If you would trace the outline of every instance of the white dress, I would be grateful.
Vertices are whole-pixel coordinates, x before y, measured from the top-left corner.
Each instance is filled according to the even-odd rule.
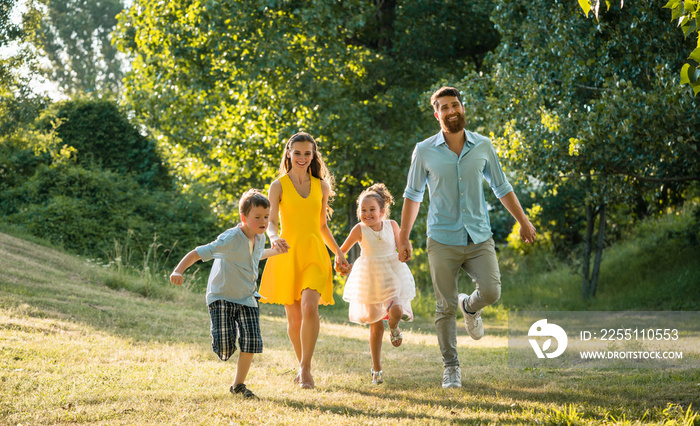
[[[398,255],[391,220],[383,220],[382,225],[382,230],[378,232],[361,223],[362,240],[360,242],[361,254],[354,264],[345,284],[343,299],[349,303],[349,318],[351,322],[362,324],[369,324],[388,318],[388,308],[394,304],[402,307],[402,318],[413,321],[413,314],[410,301],[415,297],[415,283],[412,275],[407,265],[398,260]]]

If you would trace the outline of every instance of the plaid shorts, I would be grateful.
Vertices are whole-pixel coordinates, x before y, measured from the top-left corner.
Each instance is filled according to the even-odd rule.
[[[223,361],[228,360],[236,350],[236,337],[238,341],[241,352],[250,353],[262,353],[263,345],[259,323],[259,308],[246,306],[218,299],[209,305],[209,310],[211,321],[212,351]]]

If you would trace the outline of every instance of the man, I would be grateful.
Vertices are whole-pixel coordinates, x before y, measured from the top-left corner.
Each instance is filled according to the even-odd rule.
[[[463,312],[467,333],[476,341],[484,335],[481,313],[483,308],[496,302],[500,296],[500,274],[481,180],[485,178],[497,197],[519,223],[521,239],[529,243],[535,240],[536,230],[527,218],[502,169],[494,148],[489,139],[476,133],[465,131],[465,112],[459,91],[452,87],[442,87],[431,96],[435,116],[441,127],[441,132],[417,144],[414,150],[404,195],[401,229],[398,243],[399,257],[402,262],[410,261],[412,248],[409,237],[423,198],[426,182],[429,188],[430,200],[427,222],[427,249],[433,285],[437,303],[435,324],[444,365],[442,388],[461,387],[461,374],[456,345],[456,308]],[[470,295],[459,294],[457,285],[461,268],[476,282],[476,289]]]

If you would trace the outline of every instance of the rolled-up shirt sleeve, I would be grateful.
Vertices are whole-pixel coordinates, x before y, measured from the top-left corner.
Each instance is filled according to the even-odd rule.
[[[406,198],[419,203],[423,200],[427,178],[427,171],[423,165],[418,146],[416,146],[412,155],[411,165],[408,174],[407,181],[407,185],[404,192],[404,198]]]
[[[223,257],[223,253],[224,253],[227,246],[231,241],[231,237],[223,237],[223,233],[215,241],[205,245],[196,247],[195,249],[197,253],[204,262],[206,262],[218,257],[219,258]]]
[[[489,143],[490,150],[489,148],[487,163],[484,172],[484,176],[497,198],[501,198],[513,190],[512,186],[509,182],[502,168],[496,152],[493,146]]]

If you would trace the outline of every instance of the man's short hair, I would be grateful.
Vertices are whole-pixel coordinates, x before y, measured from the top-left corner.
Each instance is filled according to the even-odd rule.
[[[438,99],[442,97],[449,96],[453,96],[457,98],[461,104],[462,102],[461,95],[458,89],[448,86],[443,86],[432,94],[430,101],[433,107],[436,112],[437,110]]]
[[[269,200],[257,189],[251,189],[244,193],[241,197],[239,204],[239,213],[244,216],[248,216],[248,215],[253,207],[258,207],[269,208],[270,204]]]

